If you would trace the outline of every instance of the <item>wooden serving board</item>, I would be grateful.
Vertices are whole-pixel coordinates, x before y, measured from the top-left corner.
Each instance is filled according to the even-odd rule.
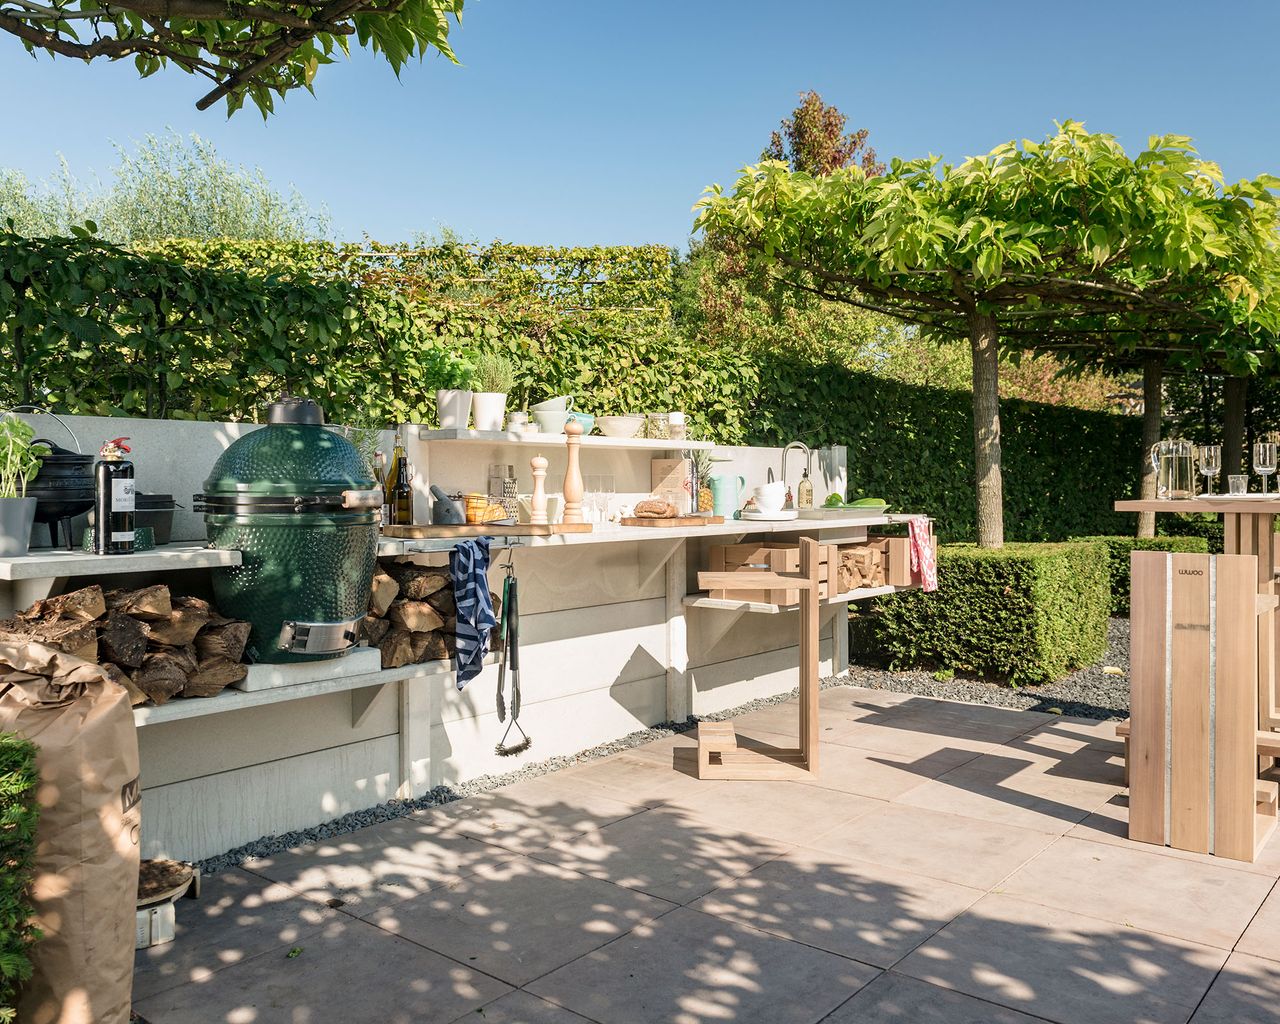
[[[663,518],[623,517],[620,525],[628,527],[662,528],[694,527],[712,525],[723,525],[724,517],[687,515]]]
[[[592,524],[586,523],[568,524],[560,523],[539,525],[527,524],[501,525],[495,524],[384,526],[381,533],[385,537],[395,539],[469,538],[483,536],[511,536],[536,537],[575,533],[591,533],[593,528]]]

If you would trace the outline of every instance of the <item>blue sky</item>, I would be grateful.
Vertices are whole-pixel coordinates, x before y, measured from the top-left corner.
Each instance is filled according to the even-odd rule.
[[[5,115],[0,162],[38,179],[52,173],[61,152],[77,173],[110,170],[113,144],[169,128],[200,132],[233,162],[261,166],[276,185],[294,184],[311,203],[328,205],[338,237],[396,240],[446,225],[470,237],[548,244],[685,243],[691,224],[690,208],[707,182],[732,180],[738,167],[754,159],[802,90],[814,88],[867,129],[881,156],[935,153],[957,159],[1015,137],[1046,135],[1054,119],[1077,118],[1138,148],[1150,133],[1186,133],[1233,178],[1280,170],[1280,5],[1272,0],[1219,5],[1151,0],[891,3],[623,0],[468,0],[462,29],[452,37],[464,67],[435,58],[408,66],[398,82],[387,64],[363,52],[319,72],[316,96],[293,94],[266,123],[249,107],[228,120],[220,107],[200,114],[193,108],[204,82],[173,70],[139,81],[129,61],[115,65],[29,58],[14,38],[0,34],[0,89]]]

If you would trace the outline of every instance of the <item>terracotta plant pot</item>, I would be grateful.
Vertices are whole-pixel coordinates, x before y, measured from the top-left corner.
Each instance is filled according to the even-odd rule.
[[[475,429],[479,431],[502,431],[504,424],[507,393],[487,392],[474,392],[472,409]]]
[[[467,429],[473,398],[473,392],[468,390],[452,389],[440,389],[436,393],[437,409],[441,429]]]
[[[0,557],[16,557],[28,554],[37,501],[33,496],[24,498],[0,498]]]

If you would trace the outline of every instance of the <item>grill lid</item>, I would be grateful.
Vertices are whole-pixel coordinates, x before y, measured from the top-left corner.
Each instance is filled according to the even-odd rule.
[[[208,511],[256,509],[264,511],[316,511],[328,508],[371,507],[372,499],[361,501],[352,496],[377,490],[377,484],[363,457],[349,440],[323,426],[318,407],[307,399],[273,404],[273,413],[279,406],[287,406],[279,415],[309,418],[313,411],[321,422],[298,422],[277,419],[235,441],[219,456],[204,484],[204,494],[196,496]]]

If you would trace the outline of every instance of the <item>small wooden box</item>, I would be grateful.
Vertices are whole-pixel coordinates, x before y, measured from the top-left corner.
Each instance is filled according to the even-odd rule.
[[[868,539],[868,544],[876,545],[881,550],[884,564],[884,585],[899,587],[919,586],[921,581],[918,573],[913,573],[911,567],[910,538],[906,536],[896,537],[873,536]],[[937,535],[932,533],[932,523],[930,529],[930,536],[935,558],[937,554]]]
[[[733,572],[741,570],[764,569],[781,573],[800,573],[800,554],[798,545],[781,542],[767,542],[754,544],[716,545],[711,547],[709,553],[709,570],[715,572]],[[772,590],[744,588],[711,591],[709,596],[716,599],[787,605],[798,604],[800,599],[798,589],[776,589]],[[834,595],[833,580],[839,559],[838,549],[833,545],[818,545],[819,597],[824,599]]]

